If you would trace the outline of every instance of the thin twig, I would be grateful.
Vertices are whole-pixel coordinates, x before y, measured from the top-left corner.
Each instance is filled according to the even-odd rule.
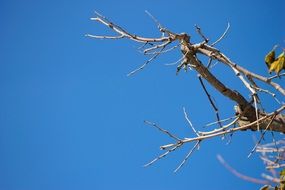
[[[87,37],[99,39],[113,39],[111,40],[117,39],[121,39],[125,37],[124,35],[116,36],[100,36],[88,34],[84,35]]]
[[[164,64],[167,66],[175,65],[179,63],[180,62],[181,64],[182,60],[184,60],[188,52],[184,53],[186,54],[182,54],[184,55],[176,61],[172,63],[170,63]]]
[[[144,121],[144,123],[145,123],[156,128],[160,131],[166,134],[170,137],[176,140],[176,141],[180,141],[181,139],[172,134],[168,131],[160,127],[155,123],[148,121]]]
[[[160,51],[156,54],[153,56],[142,65],[136,69],[127,74],[127,76],[130,76],[145,68],[149,63],[158,57],[165,47],[162,47]]]
[[[228,145],[232,142],[233,134],[235,133],[230,133],[229,136],[228,140],[226,144],[227,145]],[[234,123],[234,125],[235,125],[235,124]]]
[[[211,66],[211,64],[213,59],[211,58],[209,58],[207,66],[208,70]]]
[[[240,73],[236,68],[231,66],[231,67],[234,72],[237,77],[238,75],[238,78],[242,81],[246,88],[248,88],[252,95],[254,102],[255,113],[256,119],[258,121],[259,115],[257,104],[257,99],[259,99],[255,90],[255,89],[252,88],[252,87],[247,81]],[[257,122],[257,129],[259,132],[260,126],[259,122]]]
[[[278,104],[282,104],[281,103],[276,97],[276,94],[269,91],[270,90],[260,88],[260,87],[255,86],[251,86],[257,90],[257,91],[266,93],[272,96]]]
[[[161,23],[158,22],[158,21],[149,11],[145,10],[145,12],[157,25],[160,31],[161,31],[162,27],[163,28],[161,24]]]
[[[272,176],[262,173],[261,176],[266,179],[272,182],[276,183],[280,183],[280,180],[277,178],[272,177]]]
[[[132,40],[138,42],[142,43],[149,42],[163,42],[168,40],[172,37],[168,36],[170,37],[152,38],[148,38],[142,37],[128,33],[126,30],[119,26],[115,24],[108,20],[108,19],[97,12],[96,13],[97,17],[90,19],[99,22],[113,30],[115,32]],[[98,36],[95,38],[103,38],[103,36]]]
[[[200,27],[197,25],[195,25],[196,31],[204,40],[205,43],[208,43],[209,39],[205,37],[205,36],[202,32]]]
[[[183,166],[194,151],[199,145],[201,141],[197,141],[196,143],[185,157],[181,163],[174,171],[175,174],[182,166]]]
[[[199,131],[199,134],[204,136],[214,134],[218,132],[223,131],[229,127],[235,124],[240,118],[241,117],[236,117],[233,121],[228,124],[221,127],[208,132],[203,132]]]
[[[253,96],[255,111],[257,121],[259,117],[259,116],[257,104],[257,94],[253,94],[252,96]],[[259,131],[260,130],[260,126],[258,121],[257,126],[257,130]]]
[[[159,44],[155,46],[145,49],[143,52],[145,54],[156,49],[163,48],[164,48],[172,42],[170,41],[166,41],[165,43]],[[160,50],[159,52],[161,53]]]
[[[265,163],[266,161],[266,165],[272,165],[276,164],[276,163],[263,156],[260,156],[260,159],[264,161]]]
[[[276,141],[274,133],[271,131],[272,139],[275,147],[278,151],[279,148],[277,144],[277,141]]]
[[[164,33],[166,33],[169,35],[167,36],[176,35],[170,31],[166,28],[162,26],[162,24],[158,22],[158,21],[151,13],[146,10],[145,12],[148,14],[157,25],[159,29],[159,30],[164,36]]]
[[[213,64],[211,64],[209,68],[211,69],[215,67],[218,63],[217,61]]]
[[[185,109],[185,107],[183,107],[183,110],[185,118],[187,121],[189,125],[193,131],[198,137],[199,135],[192,124],[192,122],[191,122]]]
[[[143,166],[146,167],[147,167],[151,165],[157,161],[163,158],[169,154],[170,153],[174,151],[178,148],[181,147],[182,144],[180,142],[179,144],[175,144],[177,145],[175,146],[170,149],[169,149],[164,153],[160,155],[148,163]]]
[[[278,145],[285,145],[285,140],[279,140],[275,143],[273,142],[262,145],[262,147],[269,147],[272,148],[270,147],[275,146],[275,144]]]
[[[154,44],[153,43],[145,42],[143,45],[138,48],[138,50],[144,49],[145,46],[149,44],[149,45],[153,46]]]
[[[265,180],[258,179],[242,174],[233,168],[224,160],[222,156],[218,154],[217,157],[218,161],[227,169],[233,174],[238,177],[246,181],[253,182],[251,183],[264,184],[269,184],[269,182]]]
[[[228,22],[226,30],[224,32],[220,38],[215,41],[215,42],[210,45],[213,46],[214,46],[222,40],[226,35],[229,30],[230,26],[230,23]]]
[[[272,123],[274,119],[276,116],[276,114],[274,114],[271,119],[264,131],[262,133],[260,138],[254,147],[251,151],[249,155],[247,156],[250,157],[253,153],[254,151],[255,153],[256,148],[260,143],[264,136],[264,135],[269,127]]]
[[[275,169],[285,167],[285,164],[274,164],[276,165],[267,166],[266,169]]]
[[[223,131],[219,131],[215,133],[208,135],[203,136],[201,135],[198,137],[189,138],[185,138],[180,141],[183,143],[190,143],[190,142],[202,140],[211,138],[224,135],[230,133],[247,129],[257,124],[257,122],[262,123],[263,122],[270,117],[271,117],[274,115],[279,113],[285,109],[285,105],[282,106],[274,112],[268,114],[264,116],[259,118],[258,121],[257,120],[252,122],[248,124],[243,125],[239,127],[233,128],[228,129]],[[164,149],[175,146],[175,144],[168,144],[160,147],[162,149]]]
[[[219,122],[223,122],[234,119],[235,118],[237,117],[235,115],[234,117],[230,117],[225,119],[221,119],[223,120],[213,122],[206,124],[207,127],[218,123]]]
[[[172,47],[160,52],[162,55],[162,53],[166,53],[171,51],[177,48],[177,46],[178,48],[180,44],[176,45]],[[146,55],[151,55],[159,53],[156,51],[152,52],[143,53]]]
[[[280,73],[278,77],[278,75],[274,75],[274,76],[268,78],[269,82],[270,81],[273,79],[282,77],[280,76],[285,76],[285,73],[281,73],[281,75]]]
[[[200,85],[201,83],[203,89],[206,94],[208,99],[210,102],[215,112],[218,124],[219,124],[219,125],[221,129],[222,125],[220,121],[220,117],[219,114],[218,109],[214,103],[212,99],[210,94],[208,92],[204,84],[201,76],[199,74],[198,78],[200,82]]]
[[[259,147],[259,145],[256,149],[256,152],[273,153],[277,153],[281,151],[285,151],[285,148],[281,148],[275,149],[277,148],[271,148]]]

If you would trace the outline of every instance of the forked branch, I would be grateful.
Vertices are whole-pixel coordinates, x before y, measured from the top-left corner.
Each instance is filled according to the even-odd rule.
[[[285,96],[285,90],[281,85],[272,81],[277,77],[265,77],[248,70],[231,61],[227,56],[214,46],[222,40],[229,31],[230,25],[229,23],[224,33],[213,43],[209,45],[209,39],[202,32],[201,28],[196,25],[196,30],[203,40],[202,42],[196,43],[191,42],[191,36],[185,33],[175,33],[162,26],[155,17],[148,12],[146,12],[153,20],[161,33],[161,37],[145,37],[133,34],[124,29],[120,26],[112,22],[102,15],[96,12],[96,17],[90,19],[109,27],[115,34],[114,36],[96,35],[87,34],[86,36],[97,39],[120,39],[125,38],[142,44],[140,51],[147,55],[153,55],[144,64],[128,74],[128,76],[132,75],[145,68],[151,62],[164,53],[172,51],[179,47],[181,52],[181,58],[176,62],[178,65],[176,71],[177,75],[182,68],[186,70],[190,68],[198,73],[201,84],[216,114],[217,121],[215,123],[219,123],[219,128],[213,130],[201,132],[194,128],[184,108],[184,112],[185,118],[194,132],[196,136],[189,138],[179,138],[167,131],[161,128],[157,124],[146,121],[146,124],[150,125],[158,129],[165,134],[172,138],[175,142],[170,144],[164,145],[159,148],[166,151],[146,165],[150,165],[188,143],[195,142],[195,144],[175,171],[179,170],[183,166],[190,156],[200,145],[202,141],[211,138],[249,129],[254,130],[258,130],[273,131],[285,133],[285,116],[281,113],[285,109],[285,105],[275,98],[275,94],[266,89],[262,89],[255,84],[254,80],[258,80],[272,87],[283,96]],[[222,63],[228,66],[241,81],[244,86],[249,90],[249,94],[252,100],[249,100],[239,92],[227,86],[211,72],[210,67],[212,60]],[[230,99],[236,103],[235,109],[236,111],[232,121],[226,124],[222,124],[224,120],[220,120],[220,116],[217,108],[212,99],[212,97],[206,88],[203,79],[205,80],[223,96]],[[271,95],[281,106],[271,113],[266,113],[263,109],[259,109],[260,98],[257,93],[265,92]],[[204,65],[198,57],[198,54],[208,57],[209,63]],[[258,148],[257,144],[254,151]],[[285,74],[279,74],[280,77]]]

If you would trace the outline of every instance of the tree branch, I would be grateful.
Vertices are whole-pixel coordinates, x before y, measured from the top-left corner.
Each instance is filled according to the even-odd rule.
[[[266,89],[260,89],[252,79],[256,79],[272,87],[285,97],[285,89],[280,85],[272,81],[276,76],[270,77],[266,77],[259,75],[244,68],[231,61],[227,56],[218,49],[212,47],[224,38],[230,28],[229,24],[220,38],[210,45],[208,44],[209,40],[202,32],[200,27],[196,26],[197,32],[202,38],[202,42],[194,44],[190,42],[190,35],[183,33],[176,33],[172,32],[161,25],[156,18],[146,11],[146,12],[155,22],[161,33],[161,37],[155,37],[153,38],[138,36],[129,32],[121,27],[111,22],[107,18],[96,12],[96,17],[91,19],[104,25],[113,30],[116,35],[112,36],[103,36],[87,34],[86,36],[97,39],[119,39],[126,38],[133,41],[145,44],[139,49],[146,55],[150,54],[153,56],[141,66],[128,75],[131,75],[144,68],[152,61],[165,52],[171,51],[180,46],[182,56],[175,64],[180,62],[176,70],[176,75],[183,67],[186,71],[189,67],[194,70],[222,95],[227,98],[233,101],[237,104],[235,107],[236,111],[234,120],[226,125],[222,125],[218,111],[209,94],[201,78],[199,79],[204,90],[212,106],[216,112],[217,122],[221,128],[210,131],[200,132],[195,129],[190,121],[184,108],[184,115],[187,121],[196,135],[195,137],[181,139],[175,136],[171,133],[161,128],[154,123],[145,121],[148,124],[158,129],[163,133],[175,140],[176,142],[159,147],[167,152],[165,152],[144,166],[149,166],[187,143],[196,142],[195,144],[175,171],[179,170],[184,164],[192,153],[199,148],[200,144],[203,140],[248,129],[255,130],[261,129],[267,131],[273,131],[285,133],[285,116],[281,113],[285,108],[285,104],[279,102],[281,107],[270,113],[265,113],[262,107],[259,110],[258,105],[259,101],[258,92],[265,92],[269,94],[278,101],[275,97],[275,94]],[[248,100],[238,91],[227,86],[210,71],[210,65],[213,59],[230,67],[243,83],[250,93],[253,100]],[[207,67],[198,59],[197,54],[205,55],[209,60]],[[174,42],[177,43],[173,47],[166,49],[166,47]],[[259,142],[253,150],[259,151]],[[150,44],[152,47],[145,48]]]

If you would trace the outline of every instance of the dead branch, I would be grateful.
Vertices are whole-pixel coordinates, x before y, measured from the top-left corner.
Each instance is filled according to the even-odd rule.
[[[217,39],[213,44],[212,42],[211,46],[214,46],[218,43],[225,37],[228,32],[230,28],[230,23],[228,22],[226,30],[224,32],[219,39]]]
[[[260,138],[254,147],[251,151],[249,155],[247,156],[250,157],[251,156],[256,149],[256,148],[260,143],[262,139],[263,139],[265,134],[269,127],[269,125],[270,127],[273,121],[276,116],[276,114],[274,114],[270,120],[270,121],[267,125],[267,126],[264,131],[263,130]]]
[[[201,141],[197,141],[196,143],[185,157],[181,163],[174,171],[176,173],[186,162],[194,151],[194,150],[198,148]]]
[[[270,85],[271,86],[281,93],[284,97],[285,95],[285,89],[283,88],[278,84],[274,82],[272,82],[272,77],[269,77],[269,78],[259,75],[244,68],[233,62],[222,53],[218,50],[206,44],[204,44],[203,48],[201,47],[198,48],[198,52],[203,54],[214,59],[227,65],[235,68],[244,75],[246,76],[250,76]],[[195,45],[198,46],[200,46],[200,44]]]
[[[218,154],[217,157],[218,161],[227,169],[233,174],[238,177],[246,181],[248,181],[252,183],[260,184],[264,184],[266,185],[270,183],[270,181],[260,179],[252,178],[254,177],[247,176],[239,172],[233,168],[224,160],[222,156]]]
[[[170,137],[177,141],[180,141],[181,139],[172,134],[168,131],[164,129],[163,129],[160,127],[155,123],[153,123],[149,121],[144,121],[145,123],[152,126],[156,128],[162,132],[166,134]]]
[[[216,115],[217,122],[219,125],[221,129],[222,125],[221,123],[218,109],[214,103],[211,97],[211,96],[207,90],[204,83],[203,82],[202,78],[200,77],[202,76],[198,76],[198,78],[203,89],[208,98],[209,101],[214,110]]]
[[[183,110],[185,118],[191,128],[196,135],[199,136],[199,134],[194,127],[191,121],[188,116],[187,112],[186,111],[184,106],[183,109]]]
[[[220,136],[234,132],[244,130],[250,128],[255,125],[256,125],[258,121],[261,125],[263,123],[269,118],[276,114],[277,114],[285,109],[285,105],[284,105],[274,112],[273,112],[262,117],[255,121],[248,124],[244,125],[234,128],[229,128],[230,129],[219,131],[221,130],[216,130],[208,132],[199,132],[199,134],[207,133],[206,134],[208,135],[201,135],[197,137],[189,138],[185,138],[178,142],[185,144],[183,143],[190,143],[190,142],[203,140],[215,137]],[[170,147],[172,147],[176,145],[176,142],[174,145],[173,143],[171,144],[164,145],[159,148],[164,149],[166,149]],[[226,125],[221,128],[227,128],[230,126],[228,125]],[[233,125],[232,121],[230,124],[231,125]],[[236,123],[238,121],[237,119]]]
[[[195,142],[195,144],[175,171],[178,171],[185,163],[193,152],[199,148],[201,142],[207,139],[249,129],[255,130],[273,131],[285,133],[285,115],[281,114],[285,108],[285,104],[280,102],[275,98],[275,94],[266,89],[262,89],[257,86],[253,79],[258,80],[272,87],[283,96],[285,96],[285,89],[273,80],[277,76],[269,77],[265,77],[248,70],[244,68],[232,61],[222,52],[218,49],[213,47],[225,37],[230,27],[229,22],[223,34],[216,41],[209,45],[209,40],[202,32],[201,28],[196,25],[196,30],[203,40],[202,42],[194,43],[190,42],[191,36],[185,33],[175,33],[162,26],[155,17],[146,11],[146,12],[156,24],[161,34],[161,37],[145,37],[136,35],[129,32],[100,14],[96,12],[96,17],[90,19],[110,28],[115,34],[114,36],[97,35],[87,34],[86,36],[97,39],[109,39],[116,40],[124,38],[143,44],[140,48],[145,55],[153,55],[144,64],[128,74],[128,76],[132,75],[145,68],[151,62],[164,53],[172,51],[179,47],[181,52],[181,58],[174,63],[178,64],[176,71],[176,75],[182,68],[186,70],[189,68],[194,70],[198,73],[201,84],[216,114],[217,122],[221,128],[202,132],[196,130],[193,126],[184,108],[184,116],[190,126],[194,132],[196,136],[189,138],[179,138],[166,130],[163,129],[156,124],[151,122],[145,121],[145,123],[156,128],[161,132],[167,135],[176,142],[159,147],[163,150],[167,151],[144,166],[149,166],[187,143]],[[243,85],[249,90],[252,100],[248,100],[238,91],[226,86],[221,79],[218,79],[210,70],[212,60],[222,63],[232,69],[236,76],[241,80]],[[203,78],[222,95],[236,103],[234,120],[228,123],[223,125],[219,115],[218,110],[205,86]],[[260,100],[258,96],[258,92],[264,92],[270,94],[281,106],[271,113],[266,113],[261,106]],[[198,57],[198,54],[207,57],[209,61],[206,67]],[[256,152],[267,149],[260,149],[259,142],[254,149]],[[152,46],[147,48],[147,44]],[[279,75],[283,77],[284,73]],[[173,46],[173,43],[178,44]],[[274,151],[272,148],[270,151]]]

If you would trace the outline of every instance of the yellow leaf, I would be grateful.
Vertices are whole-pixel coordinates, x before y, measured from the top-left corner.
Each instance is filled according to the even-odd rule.
[[[276,44],[271,51],[265,56],[265,62],[268,68],[270,68],[270,66],[275,60],[275,49],[277,48]]]
[[[273,63],[275,59],[275,51],[270,51],[265,57],[265,62],[268,68],[270,68],[271,63]]]
[[[270,72],[274,71],[278,76],[280,72],[283,69],[285,69],[285,56],[284,52],[282,53],[281,53],[275,61],[270,65],[270,69],[269,70]]]

